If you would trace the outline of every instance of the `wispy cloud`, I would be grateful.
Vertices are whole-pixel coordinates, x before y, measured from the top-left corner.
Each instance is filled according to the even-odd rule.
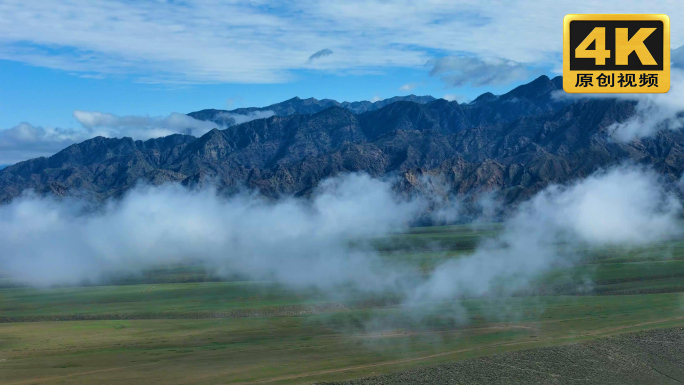
[[[684,71],[673,68],[671,72],[671,87],[669,92],[665,94],[626,94],[616,96],[620,99],[637,100],[636,113],[626,121],[612,124],[608,129],[611,133],[613,138],[621,142],[629,142],[636,139],[652,137],[662,130],[681,130],[684,126]]]
[[[575,99],[581,98],[614,99],[628,100],[636,103],[635,113],[625,121],[612,123],[607,129],[614,140],[625,143],[644,138],[651,138],[657,135],[660,131],[669,130],[680,130],[684,128],[684,45],[675,49],[671,50],[671,65],[670,90],[666,93],[646,94],[570,94],[563,92],[555,92],[553,97]]]
[[[0,130],[0,164],[12,164],[25,160],[38,157],[52,155],[68,146],[97,136],[112,137],[130,137],[137,140],[143,140],[175,134],[184,134],[196,136],[200,136],[214,128],[225,128],[214,122],[198,120],[186,115],[178,113],[172,113],[167,116],[156,117],[144,116],[120,116],[108,113],[93,111],[76,111],[72,114],[81,127],[73,128],[45,127],[32,125],[26,121],[8,129]],[[255,115],[236,115],[232,117],[234,123],[240,123],[260,117],[265,114]]]
[[[460,258],[451,259],[436,267],[434,274],[412,293],[414,301],[446,299],[456,294],[483,295],[502,290],[508,295],[527,286],[534,277],[555,267],[572,264],[582,257],[582,253],[597,247],[613,246],[630,247],[645,245],[682,236],[683,230],[681,219],[682,207],[679,200],[659,175],[650,169],[625,165],[608,170],[601,170],[586,178],[567,185],[550,185],[517,208],[505,222],[503,232],[492,241],[482,243],[473,254]]]
[[[94,111],[84,111],[76,110],[73,114],[74,118],[87,130],[88,134],[93,136],[118,137],[127,136],[142,140],[166,136],[177,133],[200,136],[218,126],[215,122],[198,120],[184,114],[174,113],[164,117],[136,116],[118,116],[113,114]]]
[[[50,156],[70,145],[98,136],[113,138],[130,137],[136,140],[144,140],[176,134],[183,134],[198,137],[215,128],[224,129],[228,126],[244,123],[252,120],[266,118],[274,115],[273,111],[256,111],[244,114],[226,112],[218,115],[216,121],[207,121],[195,119],[187,115],[175,112],[165,116],[144,116],[132,115],[122,116],[96,111],[85,111],[77,110],[72,113],[74,118],[81,127],[73,128],[42,127],[23,122],[9,129],[0,130],[0,164],[12,164],[25,160],[42,156]]]
[[[602,98],[609,97],[637,101],[636,113],[626,121],[613,123],[608,129],[615,140],[622,142],[628,142],[642,138],[654,137],[661,130],[681,130],[684,126],[684,46],[671,50],[671,65],[670,90],[663,94],[639,94],[595,95],[594,97]]]
[[[445,94],[442,98],[449,101],[457,101],[460,103],[469,102],[470,100],[469,98],[464,95],[458,94]]]
[[[6,0],[0,4],[0,58],[96,76],[102,74],[126,74],[146,82],[187,83],[217,82],[262,83],[284,82],[293,79],[293,71],[311,67],[306,60],[322,46],[336,53],[323,60],[315,60],[317,70],[359,72],[401,67],[420,68],[437,50],[451,56],[465,54],[475,57],[496,57],[520,63],[547,62],[551,66],[560,62],[562,28],[558,27],[566,13],[614,13],[617,9],[626,13],[667,13],[673,20],[684,19],[684,9],[679,1],[659,1],[657,6],[637,0],[596,2],[587,0],[557,1],[540,6],[537,1],[527,0],[512,2],[497,0],[450,2],[435,0],[417,2],[369,0],[347,0],[282,2],[265,8],[259,1],[241,2],[192,1],[186,2],[132,2],[120,0],[92,2],[86,0],[34,2]],[[684,43],[684,23],[672,23],[672,45],[678,46]]]
[[[418,87],[419,83],[409,83],[405,84],[400,87],[399,88],[400,91],[409,92],[413,90],[417,87]]]
[[[453,56],[434,59],[429,62],[431,66],[430,75],[439,77],[448,84],[455,87],[460,87],[468,85],[479,87],[480,86],[494,86],[507,85],[528,78],[537,72],[541,73],[542,71],[533,69],[524,64],[499,58],[487,59],[483,59],[476,57]]]

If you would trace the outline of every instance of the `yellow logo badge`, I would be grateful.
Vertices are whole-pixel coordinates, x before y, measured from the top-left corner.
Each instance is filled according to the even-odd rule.
[[[584,15],[566,15],[564,19],[563,86],[565,91],[571,93],[666,93],[670,87],[670,22],[668,16],[660,14],[616,15]]]

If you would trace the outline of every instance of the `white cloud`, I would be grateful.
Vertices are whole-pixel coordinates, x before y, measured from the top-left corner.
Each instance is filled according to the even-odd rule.
[[[671,68],[671,86],[668,93],[660,94],[621,94],[614,97],[637,101],[636,114],[625,122],[612,124],[608,129],[616,140],[623,142],[629,142],[636,139],[653,137],[660,130],[679,130],[684,128],[684,71],[680,68]]]
[[[442,98],[449,101],[457,101],[460,103],[466,103],[470,101],[470,100],[467,96],[459,94],[445,94]]]
[[[125,136],[143,140],[171,135],[177,133],[200,136],[217,127],[217,123],[197,120],[185,114],[173,113],[165,117],[133,116],[119,116],[107,113],[75,110],[73,114],[74,118],[87,130],[90,136],[121,137]]]
[[[4,246],[0,258],[0,268],[4,275],[35,285],[78,283],[85,279],[97,281],[101,273],[120,271],[137,271],[157,265],[192,260],[203,262],[214,271],[227,275],[238,273],[257,279],[270,279],[290,285],[304,287],[312,285],[325,289],[349,283],[360,289],[375,290],[393,287],[396,268],[385,269],[377,254],[367,246],[369,240],[403,229],[421,208],[420,202],[400,199],[393,194],[390,183],[373,179],[366,175],[351,174],[323,182],[310,200],[287,198],[274,202],[247,193],[225,199],[211,189],[194,191],[175,185],[139,188],[129,192],[119,203],[112,202],[101,211],[83,211],[83,202],[26,196],[0,207],[0,242]]]
[[[452,56],[463,54],[480,57],[496,57],[521,63],[559,64],[562,47],[562,18],[569,13],[667,13],[672,20],[672,45],[677,46],[684,44],[684,24],[676,21],[684,19],[684,8],[678,0],[661,1],[656,4],[636,0],[595,2],[590,0],[556,1],[542,4],[531,0],[512,2],[497,0],[455,2],[438,0],[415,2],[408,1],[354,0],[281,2],[264,8],[261,1],[239,2],[196,1],[190,2],[132,2],[122,1],[92,2],[83,0],[35,2],[5,0],[0,5],[0,58],[19,61],[35,65],[91,74],[133,74],[141,81],[158,82],[229,82],[270,83],[292,80],[292,70],[311,68],[320,70],[359,72],[394,67],[421,67],[436,50]],[[307,64],[307,58],[322,46],[336,53],[323,59]]]
[[[670,89],[667,93],[649,94],[570,94],[560,91],[554,92],[554,97],[575,99],[584,98],[604,98],[627,100],[636,102],[635,114],[625,121],[620,123],[616,122],[610,125],[607,129],[614,140],[625,143],[644,138],[650,138],[656,135],[661,130],[681,130],[684,126],[684,45],[671,51],[671,64]]]
[[[666,188],[661,176],[652,170],[635,166],[620,166],[607,171],[600,171],[579,182],[566,187],[560,186],[551,186],[531,200],[524,208],[522,215],[535,217],[539,224],[548,224],[551,228],[573,236],[582,241],[598,245],[641,245],[666,240],[682,234],[681,222],[678,217],[682,209],[680,201]]]
[[[644,138],[654,137],[661,130],[681,130],[684,126],[684,45],[671,51],[671,64],[670,89],[667,93],[649,94],[571,94],[560,91],[553,92],[554,97],[576,99],[583,98],[618,99],[636,102],[635,114],[623,122],[611,124],[607,129],[614,140],[625,143]]]
[[[656,173],[650,169],[628,166],[622,166],[606,171],[600,171],[587,178],[565,186],[551,185],[520,206],[505,222],[503,233],[491,241],[481,244],[473,254],[465,257],[452,259],[437,267],[433,275],[412,294],[412,301],[437,300],[459,295],[486,295],[501,290],[507,295],[527,286],[535,277],[556,267],[573,264],[589,249],[611,245],[625,247],[645,245],[682,236],[684,228],[680,218],[682,211],[681,203]]]
[[[400,91],[409,92],[415,89],[418,85],[418,83],[409,83],[402,85],[399,89]]]
[[[261,111],[255,111],[244,114],[240,114],[227,112],[221,112],[216,116],[217,120],[221,120],[227,125],[235,125],[258,119],[268,118],[274,115],[274,112],[270,110],[265,110]]]
[[[0,130],[0,165],[8,165],[32,158],[51,155],[68,146],[82,139],[82,134],[79,130],[75,130],[36,126],[23,122],[9,129]]]
[[[107,113],[75,110],[73,114],[80,127],[74,128],[40,127],[24,122],[8,129],[0,130],[0,165],[7,165],[16,163],[20,161],[43,156],[48,157],[72,144],[77,143],[98,136],[111,137],[130,137],[136,140],[145,140],[179,133],[196,136],[200,136],[214,128],[226,128],[216,123],[198,120],[184,114],[174,113],[164,117],[136,116],[119,116]],[[271,116],[272,112],[267,111],[248,115],[232,115],[233,121],[239,123],[262,117]]]
[[[291,286],[330,289],[338,298],[353,290],[397,293],[409,305],[419,305],[466,295],[510,294],[525,288],[539,275],[557,267],[572,265],[593,248],[614,245],[625,247],[645,245],[682,236],[681,204],[656,173],[646,168],[621,166],[564,186],[550,186],[514,211],[506,221],[501,235],[481,243],[471,255],[457,254],[426,274],[424,279],[417,277],[415,271],[394,259],[382,259],[371,245],[373,240],[405,230],[412,220],[423,213],[431,193],[411,199],[402,198],[392,190],[392,181],[377,180],[362,174],[344,175],[322,182],[311,198],[286,198],[272,202],[249,192],[225,198],[212,189],[190,190],[175,184],[153,187],[137,187],[117,202],[111,202],[99,210],[84,210],[84,202],[26,195],[0,207],[0,269],[5,276],[34,285],[78,283],[85,279],[96,282],[102,273],[137,271],[159,265],[192,260],[202,262],[213,271],[229,276],[236,273],[260,280],[271,280]],[[445,214],[451,218],[455,211]]]

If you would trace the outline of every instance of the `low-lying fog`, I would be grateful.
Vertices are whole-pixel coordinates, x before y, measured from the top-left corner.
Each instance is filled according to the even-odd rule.
[[[83,203],[74,199],[58,199],[28,195],[0,207],[0,267],[3,276],[35,286],[96,282],[102,274],[115,271],[139,271],[159,265],[194,260],[225,276],[237,274],[255,279],[266,279],[294,287],[314,287],[337,294],[342,287],[360,291],[397,294],[409,304],[446,299],[454,296],[491,294],[496,284],[498,293],[518,290],[549,269],[574,263],[579,256],[576,250],[609,245],[638,246],[679,236],[683,228],[679,218],[683,207],[677,197],[654,171],[639,166],[625,165],[598,172],[583,180],[563,186],[549,186],[507,216],[499,235],[480,244],[472,254],[448,259],[421,279],[406,279],[411,268],[380,257],[370,241],[404,231],[435,199],[426,195],[404,198],[392,191],[393,181],[374,179],[364,174],[348,174],[322,182],[310,198],[288,198],[275,201],[266,200],[251,192],[223,198],[212,189],[190,190],[175,184],[158,187],[140,186],[118,201],[111,201],[99,210],[86,210]],[[434,211],[441,215],[445,212],[458,213],[458,206],[453,206]]]

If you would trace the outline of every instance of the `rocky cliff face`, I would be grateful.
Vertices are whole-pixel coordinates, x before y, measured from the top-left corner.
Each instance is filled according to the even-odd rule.
[[[679,177],[684,170],[683,135],[678,131],[663,131],[653,138],[621,143],[611,140],[607,129],[613,122],[622,122],[634,114],[635,103],[613,99],[571,99],[554,97],[554,92],[563,88],[560,77],[553,79],[543,76],[504,95],[485,94],[468,104],[438,100],[423,102],[400,100],[361,112],[333,101],[316,103],[311,113],[285,109],[277,115],[209,132],[200,138],[178,135],[144,141],[98,137],[69,147],[49,158],[32,159],[0,170],[0,200],[6,202],[27,189],[59,195],[84,194],[99,199],[119,196],[139,182],[157,184],[172,181],[194,186],[210,182],[229,192],[244,186],[260,190],[265,195],[275,197],[285,194],[305,195],[324,178],[345,172],[364,171],[374,176],[397,175],[400,181],[398,188],[408,191],[417,188],[424,176],[440,177],[452,193],[467,194],[493,190],[500,191],[507,203],[520,202],[549,184],[584,176],[600,168],[628,160],[651,165],[671,179]],[[189,115],[211,120],[206,110]]]

